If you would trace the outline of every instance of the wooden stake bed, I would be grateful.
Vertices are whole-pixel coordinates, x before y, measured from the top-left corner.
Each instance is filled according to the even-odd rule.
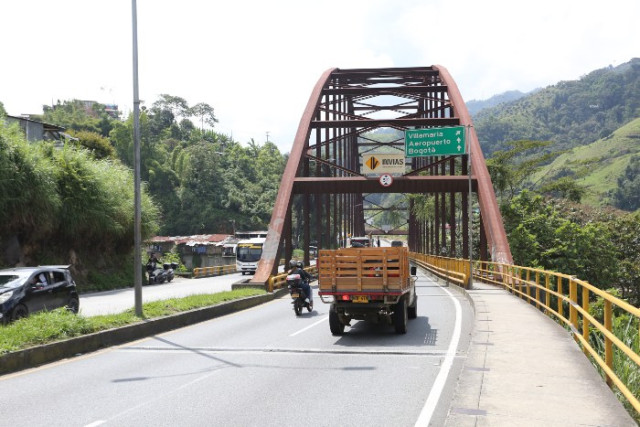
[[[409,289],[411,282],[409,267],[408,252],[407,247],[384,247],[380,248],[345,248],[333,250],[320,250],[317,261],[318,273],[319,294],[340,292],[351,293],[356,292],[365,293],[369,292],[374,293],[386,292],[399,293]]]

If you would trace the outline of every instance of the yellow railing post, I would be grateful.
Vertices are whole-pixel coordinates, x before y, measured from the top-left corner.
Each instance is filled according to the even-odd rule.
[[[575,306],[577,303],[577,283],[571,277],[570,282],[570,324],[574,327],[576,332],[579,330],[578,325],[578,312]]]
[[[557,304],[558,308],[557,307],[557,312],[559,315],[564,317],[563,302],[563,286],[562,277],[558,275],[557,286],[558,300]]]
[[[535,272],[535,279],[536,287],[535,291],[536,299],[536,308],[539,309],[540,309],[540,293],[539,280],[540,282],[539,272],[537,269]]]
[[[545,273],[545,287],[546,291],[545,296],[545,306],[546,304],[545,313],[546,311],[547,313],[550,308],[551,303],[550,282],[550,277],[549,273]]]
[[[612,305],[610,300],[605,299],[604,304],[604,317],[605,329],[611,332],[612,330]],[[609,368],[613,370],[613,348],[611,339],[605,336],[605,363]],[[606,375],[606,383],[610,388],[613,384],[612,380],[609,375]]]
[[[585,341],[589,343],[590,325],[589,320],[587,316],[583,314],[582,321],[582,335]],[[583,286],[582,289],[582,307],[585,313],[589,313],[589,289]],[[583,351],[586,356],[588,356],[589,352],[586,346],[583,346]]]

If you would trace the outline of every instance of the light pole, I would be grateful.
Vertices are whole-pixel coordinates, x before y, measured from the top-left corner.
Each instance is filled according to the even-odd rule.
[[[134,129],[134,233],[134,292],[135,312],[137,317],[142,317],[142,292],[141,251],[141,226],[140,161],[140,139],[139,110],[140,104],[138,86],[138,59],[137,36],[137,11],[136,0],[132,0],[132,24],[133,46],[133,101],[134,109],[133,113]]]

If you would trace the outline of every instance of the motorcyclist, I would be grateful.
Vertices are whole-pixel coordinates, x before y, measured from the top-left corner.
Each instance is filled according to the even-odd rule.
[[[150,281],[156,275],[156,271],[159,267],[158,266],[159,261],[154,252],[153,251],[150,255],[149,259],[147,262],[146,267],[149,277]]]
[[[154,270],[155,270],[159,261],[158,260],[155,253],[153,251],[150,255],[150,257],[147,263],[147,265],[151,265],[153,269]]]
[[[312,280],[312,276],[307,272],[303,268],[304,264],[300,261],[290,260],[290,269],[288,274],[299,274],[302,279],[301,287],[307,297],[304,301],[313,307],[313,297],[310,285],[310,281]]]

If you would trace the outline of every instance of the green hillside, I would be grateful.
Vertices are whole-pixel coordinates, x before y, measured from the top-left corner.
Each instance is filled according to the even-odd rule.
[[[553,145],[549,147],[549,151],[560,151],[587,144],[608,136],[617,129],[640,116],[640,58],[635,58],[630,61],[616,67],[609,67],[594,71],[575,81],[565,81],[539,90],[511,102],[504,103],[492,108],[485,108],[474,116],[474,123],[485,157],[490,157],[493,152],[504,149],[511,141],[524,140],[553,141]]]
[[[578,184],[586,188],[586,193],[582,202],[594,206],[602,206],[610,203],[608,194],[617,187],[617,180],[624,172],[632,156],[640,154],[640,119],[635,119],[606,137],[587,145],[576,147],[562,154],[551,163],[544,167],[533,176],[531,182],[536,188],[561,177],[573,177]]]

